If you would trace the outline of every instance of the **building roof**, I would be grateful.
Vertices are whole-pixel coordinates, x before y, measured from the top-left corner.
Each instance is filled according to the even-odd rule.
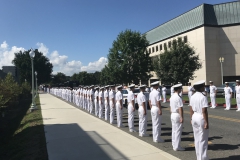
[[[145,33],[146,37],[150,44],[154,44],[155,43],[171,37],[188,31],[197,28],[201,26],[218,26],[231,25],[240,23],[240,2],[236,1],[232,2],[231,2],[213,5],[209,4],[203,4],[177,17],[151,30]]]

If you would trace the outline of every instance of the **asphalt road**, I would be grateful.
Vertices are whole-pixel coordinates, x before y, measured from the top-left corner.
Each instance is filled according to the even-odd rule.
[[[218,107],[215,109],[208,109],[209,115],[210,130],[209,135],[209,140],[208,155],[211,160],[240,160],[240,112],[236,112],[234,108],[229,111],[225,111],[223,107]],[[186,105],[184,105],[184,120],[182,137],[181,142],[181,146],[185,148],[185,151],[173,151],[171,143],[171,125],[169,107],[169,102],[162,104],[163,108],[162,123],[162,127],[161,138],[165,140],[165,143],[154,143],[152,138],[152,126],[150,110],[149,109],[147,113],[148,117],[147,130],[147,134],[151,135],[150,137],[139,137],[137,133],[130,133],[128,128],[127,115],[127,110],[125,107],[123,110],[123,122],[124,128],[118,128],[148,143],[179,158],[183,160],[192,160],[196,159],[194,144],[193,132],[192,127],[190,121],[190,116],[189,107]],[[138,115],[136,110],[135,112],[135,122],[134,124],[137,130],[138,128]],[[67,102],[70,104],[76,107],[74,104]],[[116,127],[115,123],[112,125]],[[109,123],[104,120],[106,123]]]

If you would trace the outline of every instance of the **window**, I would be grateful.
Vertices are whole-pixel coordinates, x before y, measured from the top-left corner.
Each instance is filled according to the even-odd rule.
[[[184,36],[184,43],[187,43],[188,41],[187,36]]]
[[[152,52],[154,52],[154,47],[152,47]]]
[[[162,43],[160,46],[160,52],[162,49]]]
[[[158,50],[158,46],[156,46],[156,53]]]
[[[167,45],[168,44],[164,43],[164,50],[167,50]]]
[[[182,37],[179,37],[178,40],[178,42],[182,42]]]
[[[171,48],[171,41],[168,42],[168,47]]]
[[[149,48],[149,55],[151,52],[151,48]]]

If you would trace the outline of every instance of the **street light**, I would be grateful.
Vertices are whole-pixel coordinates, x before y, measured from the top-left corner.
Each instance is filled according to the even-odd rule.
[[[36,109],[36,107],[34,99],[34,72],[33,59],[35,55],[35,53],[32,48],[29,53],[31,59],[32,73],[32,104],[30,109],[31,111],[35,109]]]
[[[36,84],[36,98],[38,93],[37,80],[37,72],[35,70],[35,74]]]
[[[219,59],[221,66],[221,73],[222,83],[223,85],[223,68],[222,64],[224,61],[224,57],[220,57]]]

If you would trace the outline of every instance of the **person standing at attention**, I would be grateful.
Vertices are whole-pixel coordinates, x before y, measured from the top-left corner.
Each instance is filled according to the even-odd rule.
[[[95,100],[94,98],[95,108],[95,116],[98,116],[99,108],[99,87],[97,87],[99,86],[95,87],[95,91],[94,96]]]
[[[165,141],[164,140],[160,138],[161,132],[161,122],[162,110],[160,100],[161,102],[161,97],[159,92],[157,90],[159,87],[159,81],[157,81],[150,84],[153,88],[149,96],[149,105],[151,109],[152,125],[153,138],[153,142],[157,143],[161,143]]]
[[[117,87],[118,90],[115,96],[116,104],[117,120],[117,127],[123,127],[122,122],[122,117],[123,101],[123,97],[121,92],[122,90],[122,85],[121,85]]]
[[[211,105],[210,109],[211,107],[212,109],[216,108],[216,94],[217,90],[216,86],[213,85],[213,81],[209,81],[210,83],[210,88],[209,86],[210,92]]]
[[[240,112],[240,81],[238,80],[236,80],[236,87],[235,85],[236,96],[237,110],[235,111]]]
[[[208,102],[205,95],[203,93],[205,89],[205,81],[203,80],[195,83],[194,84],[194,88],[196,92],[192,95],[190,103],[190,113],[192,121],[191,121],[193,129],[194,135],[194,141],[196,154],[197,160],[208,160],[207,149],[208,151],[208,139],[209,131],[208,112],[207,110],[208,106]]]
[[[166,92],[167,90],[164,84],[162,84],[162,93],[163,99],[163,103],[166,103]]]
[[[105,109],[105,120],[108,121],[109,119],[109,85],[105,86],[104,96],[105,102],[104,101]]]
[[[225,85],[224,89],[225,97],[226,109],[223,110],[230,110],[231,106],[231,104],[232,90],[230,86],[229,88],[229,83],[227,82],[225,82],[226,87]]]
[[[184,151],[185,149],[180,146],[182,132],[183,122],[184,121],[183,114],[183,105],[181,97],[179,95],[182,89],[182,84],[178,84],[173,86],[175,92],[172,97],[171,95],[170,102],[171,119],[172,125],[172,142],[173,150],[176,151]]]
[[[135,88],[135,84],[131,84],[128,88],[129,88],[128,95],[127,100],[128,98],[128,120],[129,132],[136,132],[136,130],[134,128],[134,123],[135,107],[135,98],[134,93],[133,93]]]
[[[191,85],[191,82],[188,82],[188,93],[189,103],[190,105],[190,100],[192,95],[194,91],[194,89]],[[189,105],[188,104],[188,106],[189,106]]]
[[[109,98],[110,112],[110,124],[113,124],[114,122],[115,110],[114,112],[115,104],[115,85],[111,85],[111,89],[109,93]]]

